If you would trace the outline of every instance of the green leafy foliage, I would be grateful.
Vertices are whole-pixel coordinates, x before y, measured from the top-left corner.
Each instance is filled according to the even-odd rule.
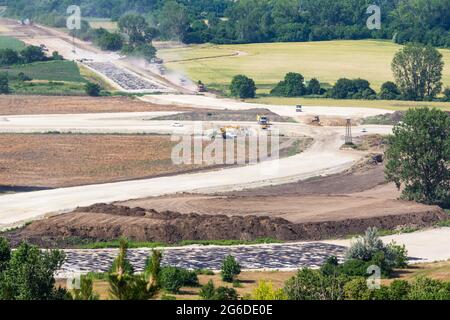
[[[407,110],[402,122],[396,125],[393,130],[386,153],[387,162],[385,171],[387,179],[394,182],[398,188],[402,188],[402,198],[428,204],[436,204],[447,208],[450,204],[450,118],[447,113],[436,109],[422,108]]]
[[[233,282],[236,276],[240,274],[241,270],[241,268],[239,264],[235,259],[234,257],[230,255],[230,256],[226,257],[223,262],[222,264],[221,271],[222,280],[226,282]]]
[[[212,280],[210,280],[207,284],[202,287],[199,293],[199,296],[204,300],[218,300],[222,301],[231,300],[237,300],[240,298],[239,297],[236,290],[232,288],[221,286],[217,288],[216,289]]]
[[[279,82],[277,86],[273,90],[272,88],[271,94],[276,96],[293,97],[297,97],[305,95],[307,92],[304,82],[304,76],[298,73],[287,73],[283,81]],[[320,83],[319,86],[320,88]]]
[[[244,75],[238,75],[234,77],[233,78],[230,87],[231,95],[237,97],[242,98],[240,99],[254,98],[256,93],[256,86],[254,80]]]
[[[0,269],[0,300],[58,300],[67,298],[65,290],[55,288],[55,283],[54,274],[61,267],[64,260],[64,253],[58,250],[42,251],[37,247],[24,242],[19,245],[16,250],[10,253],[8,244],[4,239],[0,239]]]

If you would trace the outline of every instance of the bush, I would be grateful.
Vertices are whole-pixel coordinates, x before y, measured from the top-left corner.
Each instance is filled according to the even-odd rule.
[[[47,60],[47,59],[44,52],[42,48],[38,46],[27,46],[26,48],[19,52],[22,58],[25,63],[30,63]]]
[[[229,256],[224,259],[222,266],[221,271],[222,280],[226,282],[233,282],[234,279],[236,275],[240,274],[241,270],[240,266],[233,256]]]
[[[379,94],[379,98],[385,100],[394,100],[399,99],[400,95],[400,91],[397,86],[394,82],[389,81],[382,84],[381,89]]]
[[[19,63],[20,59],[18,52],[12,49],[6,48],[8,49],[0,49],[0,66],[8,66]]]
[[[0,94],[6,94],[10,93],[9,82],[9,78],[7,73],[0,73]]]
[[[222,301],[231,300],[238,300],[239,298],[236,289],[221,286],[216,289],[214,285],[212,280],[208,280],[210,281],[200,289],[199,296],[204,300],[218,300]]]
[[[85,91],[88,95],[93,97],[97,97],[100,95],[101,89],[100,85],[99,85],[95,83],[88,82],[85,86]]]
[[[19,81],[23,82],[26,81],[30,81],[33,79],[31,78],[22,72],[20,72],[17,77]]]
[[[450,102],[450,87],[449,87],[445,89],[443,93],[444,93],[444,101],[446,101]]]
[[[254,300],[286,300],[287,296],[286,295],[282,289],[277,289],[279,290],[274,289],[272,284],[273,283],[264,281],[260,281],[257,286],[253,291],[251,297]]]
[[[289,300],[342,300],[344,297],[344,286],[347,282],[348,278],[342,275],[330,276],[325,275],[319,270],[303,269],[298,271],[297,275],[287,281],[284,288],[284,292]]]
[[[323,94],[323,90],[321,87],[320,83],[316,78],[312,78],[308,83],[307,92],[310,95],[319,95]]]
[[[297,73],[287,73],[283,81],[279,82],[277,86],[271,90],[271,94],[276,96],[291,97],[296,97],[305,95],[307,92],[306,88],[304,84],[304,78],[301,74]]]
[[[419,277],[415,282],[411,284],[407,298],[410,300],[450,300],[450,282],[444,282],[423,277]]]
[[[231,95],[243,99],[250,98],[254,98],[256,94],[256,88],[254,80],[249,78],[244,75],[238,75],[234,77],[233,78],[230,87]]]
[[[182,286],[198,286],[199,284],[197,275],[193,272],[183,269],[175,267],[166,267],[162,269],[160,275],[160,281],[161,287],[171,293],[178,293]]]
[[[344,78],[340,78],[329,92],[330,97],[336,99],[376,99],[376,94],[374,90],[370,88],[370,84],[367,80],[361,79],[356,79],[352,80]]]

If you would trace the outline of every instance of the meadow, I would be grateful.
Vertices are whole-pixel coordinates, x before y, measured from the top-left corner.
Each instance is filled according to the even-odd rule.
[[[9,67],[1,67],[0,72],[7,72],[13,80],[21,72],[35,80],[59,81],[74,82],[83,82],[87,81],[80,75],[79,67],[72,61],[57,60],[55,61],[37,62],[29,64],[17,65]]]
[[[303,74],[307,80],[313,77],[317,78],[323,83],[332,84],[341,77],[354,78],[363,78],[369,80],[374,89],[378,90],[383,82],[393,79],[391,68],[391,62],[394,55],[402,47],[389,41],[369,40],[343,40],[339,41],[308,42],[298,43],[272,43],[229,45],[194,45],[180,48],[160,49],[157,54],[166,61],[169,69],[179,72],[183,72],[194,81],[200,80],[213,89],[225,91],[234,75],[244,74],[253,78],[257,84],[259,94],[267,93],[288,72],[298,72]],[[445,66],[443,81],[445,86],[450,86],[450,50],[440,50],[444,57]]]
[[[20,50],[24,48],[25,46],[25,44],[21,41],[15,38],[6,36],[0,36],[0,49],[9,49]]]

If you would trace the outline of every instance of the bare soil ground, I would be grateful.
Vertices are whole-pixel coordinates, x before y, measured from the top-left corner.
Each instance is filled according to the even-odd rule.
[[[188,107],[184,107],[157,105],[126,97],[71,97],[63,96],[65,97],[33,96],[7,95],[0,95],[0,115],[22,115],[45,114],[63,114],[86,113],[133,112],[171,111],[188,111],[192,109]]]
[[[50,134],[0,134],[0,192],[13,191],[19,192],[28,189],[66,187],[137,179],[191,172],[207,168],[211,169],[224,167],[227,165],[189,164],[175,165],[171,158],[173,147],[179,142],[172,142],[169,135],[118,135]],[[280,158],[302,152],[311,142],[309,138],[290,139],[282,138],[281,143],[286,139],[286,144],[280,152]],[[208,141],[203,143],[204,147],[208,146]],[[235,161],[238,154],[235,150]]]
[[[197,110],[194,112],[188,112],[180,114],[158,117],[153,120],[164,120],[187,121],[250,121],[248,122],[256,121],[258,115],[263,115],[268,117],[271,122],[283,122],[294,121],[287,117],[282,117],[274,113],[267,109],[252,109],[248,110],[244,110],[240,111],[234,110]]]
[[[135,136],[99,135],[17,134],[2,134],[0,138],[0,180],[2,186],[20,186],[54,188],[116,181],[183,172],[197,168],[195,166],[183,165],[178,166],[173,164],[171,158],[171,151],[174,145],[169,136]]]

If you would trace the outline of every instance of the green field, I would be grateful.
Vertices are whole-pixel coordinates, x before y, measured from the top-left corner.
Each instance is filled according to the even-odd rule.
[[[361,40],[359,41],[335,41],[292,43],[277,43],[230,45],[196,45],[183,48],[162,49],[157,52],[168,64],[169,69],[186,73],[193,81],[201,80],[211,88],[221,90],[226,89],[234,75],[243,74],[253,77],[259,89],[257,93],[266,93],[289,72],[301,72],[307,80],[313,77],[317,78],[323,83],[333,84],[340,77],[355,78],[363,78],[370,81],[374,89],[378,90],[383,82],[393,79],[390,65],[394,54],[402,47],[389,41]],[[445,86],[450,86],[450,50],[440,50],[444,56],[445,66],[443,82]],[[236,56],[236,52],[241,53]]]
[[[423,107],[435,107],[445,111],[450,111],[450,102],[432,102],[410,101],[398,101],[376,100],[347,100],[325,99],[303,98],[294,98],[272,97],[262,97],[254,99],[248,99],[245,101],[249,102],[276,105],[287,105],[294,106],[298,104],[305,106],[317,106],[352,107],[364,107],[404,111],[410,108]]]
[[[88,22],[91,28],[96,29],[103,28],[109,31],[115,31],[118,29],[117,24],[118,23],[110,20],[111,19],[101,18],[86,18],[85,20]]]
[[[4,36],[0,36],[0,49],[5,49],[7,48],[16,50],[20,50],[24,48],[25,46],[25,44],[19,40],[15,38],[11,37]]]
[[[55,61],[39,62],[23,65],[16,65],[9,67],[4,67],[0,68],[0,72],[6,72],[13,78],[17,76],[21,71],[25,74],[35,80],[61,81],[74,82],[85,82],[84,78],[80,74],[78,67],[74,62],[70,61],[59,61]]]

